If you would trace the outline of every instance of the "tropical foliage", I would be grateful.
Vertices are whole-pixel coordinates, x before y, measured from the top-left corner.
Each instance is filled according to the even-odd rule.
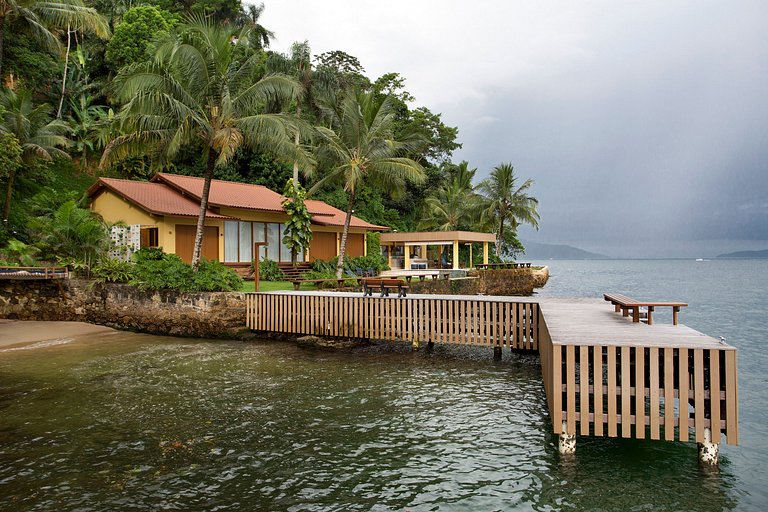
[[[311,222],[311,215],[308,210],[305,203],[306,193],[300,185],[291,178],[287,183],[283,194],[285,198],[282,203],[283,208],[288,216],[288,220],[285,224],[285,234],[283,238],[283,243],[291,252],[292,263],[296,264],[297,258],[297,254],[301,253],[308,248],[312,239]]]
[[[20,160],[21,165],[11,166],[6,177],[6,190],[2,216],[3,223],[7,223],[9,217],[14,183],[18,171],[30,171],[34,169],[34,164],[38,161],[50,162],[56,157],[69,158],[68,154],[60,148],[66,148],[70,140],[66,139],[67,125],[60,120],[51,120],[50,114],[52,110],[51,106],[46,104],[33,105],[31,91],[24,90],[16,91],[6,89],[0,91],[0,108],[2,108],[2,119],[0,119],[0,131],[14,136],[21,149]]]
[[[539,201],[528,193],[534,182],[531,178],[520,183],[512,165],[508,163],[503,163],[493,169],[489,177],[480,184],[479,189],[486,200],[484,215],[492,224],[497,235],[496,254],[500,258],[504,245],[513,245],[518,226],[522,223],[528,224],[538,229],[539,214],[537,210]]]
[[[318,128],[320,143],[318,151],[321,162],[327,165],[327,172],[313,188],[317,189],[327,183],[339,183],[347,194],[346,216],[341,238],[336,274],[339,279],[343,271],[347,237],[357,195],[364,183],[382,190],[388,190],[392,196],[403,195],[407,181],[418,183],[424,180],[425,173],[421,165],[406,155],[418,148],[424,141],[419,137],[412,137],[396,140],[394,133],[394,119],[391,96],[381,98],[372,93],[350,92],[339,103],[325,108],[331,120],[331,128]]]
[[[85,240],[78,251],[71,239],[46,232],[80,219],[84,191],[100,176],[148,180],[157,170],[205,177],[192,269],[202,269],[200,253],[209,182],[213,178],[260,184],[280,191],[291,177],[296,189],[284,191],[289,221],[285,243],[299,251],[309,243],[308,214],[301,206],[304,198],[321,199],[346,212],[339,259],[332,262],[336,274],[355,270],[345,253],[351,215],[399,230],[470,229],[498,233],[497,255],[510,255],[523,249],[515,236],[518,225],[539,223],[538,203],[532,194],[532,181],[519,178],[508,163],[490,171],[451,161],[454,150],[459,149],[458,128],[448,125],[407,90],[405,77],[394,71],[370,77],[357,57],[338,49],[314,55],[308,41],[297,41],[284,52],[271,49],[274,35],[264,24],[265,5],[247,5],[238,0],[154,0],[146,4],[119,0],[0,0],[0,197],[3,223],[0,227],[0,252],[7,260],[59,258],[81,268],[92,268],[102,280],[125,279],[125,266],[105,257],[101,244]],[[368,259],[380,258],[376,235],[369,237]],[[179,269],[174,279],[186,275],[179,262],[165,261],[162,265]]]
[[[124,105],[117,117],[123,132],[109,143],[102,158],[102,167],[130,155],[148,154],[159,164],[171,163],[187,145],[198,144],[205,160],[206,170],[192,260],[193,269],[199,265],[204,221],[207,210],[210,185],[216,167],[224,167],[232,160],[239,148],[246,147],[288,156],[308,166],[312,165],[309,156],[292,144],[292,135],[299,127],[280,114],[266,112],[264,108],[271,100],[296,97],[301,93],[299,84],[287,76],[271,75],[255,80],[256,68],[260,61],[258,53],[248,56],[249,27],[238,31],[215,25],[203,19],[196,19],[158,44],[153,59],[124,67],[115,80],[116,96]]]

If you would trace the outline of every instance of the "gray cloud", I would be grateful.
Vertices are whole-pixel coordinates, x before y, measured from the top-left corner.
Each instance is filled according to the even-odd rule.
[[[760,1],[712,2],[479,2],[473,5],[452,1],[432,2],[354,2],[327,1],[319,4],[283,0],[267,4],[264,23],[280,35],[278,44],[286,49],[294,39],[309,39],[316,53],[339,48],[357,55],[373,77],[392,70],[403,74],[418,103],[443,114],[446,123],[458,125],[464,148],[455,155],[479,168],[482,175],[501,162],[511,161],[522,176],[536,179],[535,193],[541,201],[541,231],[525,235],[537,241],[574,243],[589,249],[610,249],[614,255],[683,256],[711,247],[725,248],[730,240],[768,241],[768,36],[768,3]],[[733,242],[733,248],[752,248],[752,242]]]

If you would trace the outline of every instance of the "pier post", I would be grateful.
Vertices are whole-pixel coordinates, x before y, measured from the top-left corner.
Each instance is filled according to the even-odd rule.
[[[494,349],[494,357],[493,355],[494,360],[501,360],[502,358],[502,347],[500,346],[495,346]]]
[[[576,435],[574,434],[569,435],[567,432],[567,422],[563,420],[561,433],[559,436],[559,442],[558,447],[560,454],[565,455],[570,455],[575,454],[576,448]]]
[[[718,463],[719,447],[719,443],[711,443],[711,431],[709,428],[705,428],[704,433],[704,442],[698,444],[699,458],[700,462],[707,464],[715,465]]]

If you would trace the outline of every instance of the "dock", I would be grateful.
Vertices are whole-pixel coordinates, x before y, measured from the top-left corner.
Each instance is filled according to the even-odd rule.
[[[406,297],[363,297],[361,293],[285,292],[247,294],[246,325],[255,331],[406,342],[418,347],[423,344],[441,343],[471,345],[538,353],[553,432],[560,436],[560,452],[573,453],[577,436],[616,437],[699,443],[701,460],[716,464],[718,447],[724,437],[728,444],[738,444],[737,349],[686,326],[654,323],[649,325],[615,313],[611,305],[596,299],[567,299],[531,297],[410,295]]]

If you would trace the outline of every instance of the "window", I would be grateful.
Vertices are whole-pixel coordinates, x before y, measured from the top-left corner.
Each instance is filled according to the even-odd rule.
[[[252,261],[253,257],[252,251],[253,249],[252,232],[253,234],[252,223],[248,222],[241,222],[239,226],[239,262],[248,262]]]
[[[285,233],[285,225],[276,223],[225,221],[224,230],[224,261],[232,263],[243,263],[252,262],[254,242],[268,242],[268,246],[260,248],[259,255],[261,259],[267,258],[280,262],[291,262],[291,252],[281,240]],[[304,256],[301,252],[297,257],[297,261],[304,262]]]
[[[238,235],[239,231],[238,222],[234,221],[225,221],[224,240],[224,262],[238,262],[239,246],[239,237]]]
[[[141,248],[154,248],[159,247],[159,229],[155,227],[153,228],[140,228],[140,244]]]
[[[268,246],[267,255],[270,260],[280,261],[280,247],[281,243],[280,236],[280,224],[274,223],[269,223],[267,226],[267,236]]]

